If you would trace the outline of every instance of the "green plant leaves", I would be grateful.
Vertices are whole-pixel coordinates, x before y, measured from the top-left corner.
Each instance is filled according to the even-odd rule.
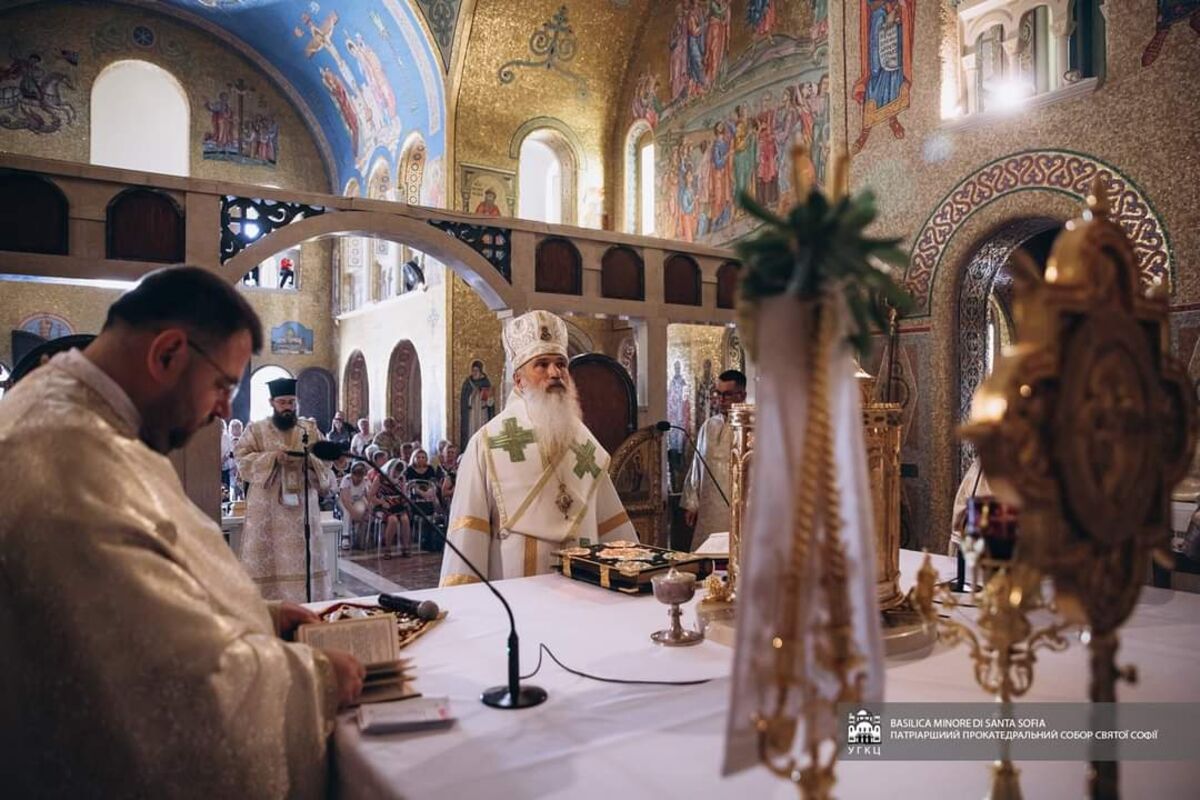
[[[913,306],[911,296],[893,279],[893,268],[903,270],[908,264],[908,253],[900,247],[902,239],[866,237],[864,230],[878,217],[874,194],[867,191],[832,202],[820,191],[813,190],[805,200],[793,207],[785,219],[762,206],[743,191],[738,200],[749,215],[765,223],[758,232],[735,246],[742,263],[740,289],[742,302],[752,305],[765,298],[784,294],[811,301],[831,289],[843,293],[852,321],[849,339],[861,358],[869,354],[872,328],[888,331],[890,307],[903,314]]]

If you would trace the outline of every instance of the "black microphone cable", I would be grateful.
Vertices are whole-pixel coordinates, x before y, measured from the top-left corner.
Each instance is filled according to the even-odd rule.
[[[529,674],[519,676],[522,681],[535,676],[540,670],[543,664],[542,653],[548,655],[551,660],[566,672],[583,678],[601,682],[630,685],[690,686],[706,684],[715,679],[710,678],[682,681],[648,680],[610,678],[589,674],[569,667],[559,660],[545,643],[540,643],[537,663],[535,667]]]

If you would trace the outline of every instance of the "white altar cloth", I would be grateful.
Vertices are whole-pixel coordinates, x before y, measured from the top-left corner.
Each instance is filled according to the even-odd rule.
[[[489,709],[479,702],[480,691],[506,681],[507,618],[498,601],[481,584],[411,593],[414,598],[433,598],[450,612],[445,621],[405,650],[415,661],[418,690],[429,696],[449,696],[458,721],[450,730],[379,736],[361,736],[351,713],[342,715],[335,734],[336,789],[340,798],[542,798],[626,800],[637,798],[716,798],[796,800],[796,788],[759,767],[724,780],[719,773],[732,662],[732,649],[712,642],[689,648],[664,649],[650,642],[649,633],[667,625],[666,608],[649,596],[631,597],[553,575],[499,582],[518,619],[523,673],[533,670],[541,641],[571,668],[606,677],[667,680],[716,679],[695,687],[628,686],[595,682],[571,675],[546,659],[532,683],[549,691],[549,700],[537,708],[515,711]],[[1200,702],[1200,682],[1193,679],[1200,660],[1200,596],[1146,587],[1136,613],[1124,629],[1117,663],[1138,665],[1139,685],[1120,684],[1118,696],[1122,701]],[[990,775],[987,762],[840,762],[834,795],[845,800],[872,798],[985,797]],[[979,702],[990,699],[973,682],[966,647],[951,649],[939,644],[927,658],[887,661],[887,701]],[[1039,653],[1034,683],[1024,701],[1085,701],[1089,669],[1086,648],[1074,637],[1066,653]],[[1125,762],[1120,766],[1123,797],[1196,797],[1200,792],[1200,760],[1188,762]],[[1084,797],[1085,762],[1025,762],[1018,764],[1025,799]],[[921,555],[902,550],[902,571],[910,584]],[[934,560],[948,578],[954,561],[939,557]],[[687,608],[683,624],[694,625],[694,614]]]

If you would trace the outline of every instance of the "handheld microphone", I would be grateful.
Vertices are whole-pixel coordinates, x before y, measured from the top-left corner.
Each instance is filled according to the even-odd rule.
[[[395,611],[408,614],[427,621],[435,620],[440,613],[440,609],[436,602],[429,600],[418,601],[394,594],[381,593],[378,597],[378,603],[380,607],[390,611]]]
[[[345,443],[318,441],[311,449],[312,454],[321,460],[330,461],[346,456],[355,461],[366,463],[401,501],[401,505],[427,524],[501,602],[510,621],[510,631],[507,643],[508,665],[507,684],[486,689],[481,696],[481,701],[490,708],[519,709],[539,705],[548,698],[547,692],[539,687],[520,684],[519,643],[513,612],[507,601],[494,585],[449,538],[442,525],[407,499],[402,491],[386,473],[367,458],[350,453]]]
[[[731,505],[729,500],[726,494],[717,480],[713,472],[688,431],[684,428],[673,424],[665,420],[655,423],[655,428],[661,432],[666,432],[672,429],[680,431],[684,434],[693,448],[693,452],[700,461],[720,496],[727,506]]]

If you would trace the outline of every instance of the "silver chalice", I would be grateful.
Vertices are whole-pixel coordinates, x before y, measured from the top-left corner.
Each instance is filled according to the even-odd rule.
[[[678,571],[672,566],[667,573],[653,576],[651,580],[655,597],[661,602],[669,605],[670,629],[654,632],[650,637],[655,643],[667,646],[685,646],[697,644],[704,639],[704,634],[694,630],[685,630],[680,623],[681,613],[680,605],[691,600],[695,592],[696,576],[691,573]]]

